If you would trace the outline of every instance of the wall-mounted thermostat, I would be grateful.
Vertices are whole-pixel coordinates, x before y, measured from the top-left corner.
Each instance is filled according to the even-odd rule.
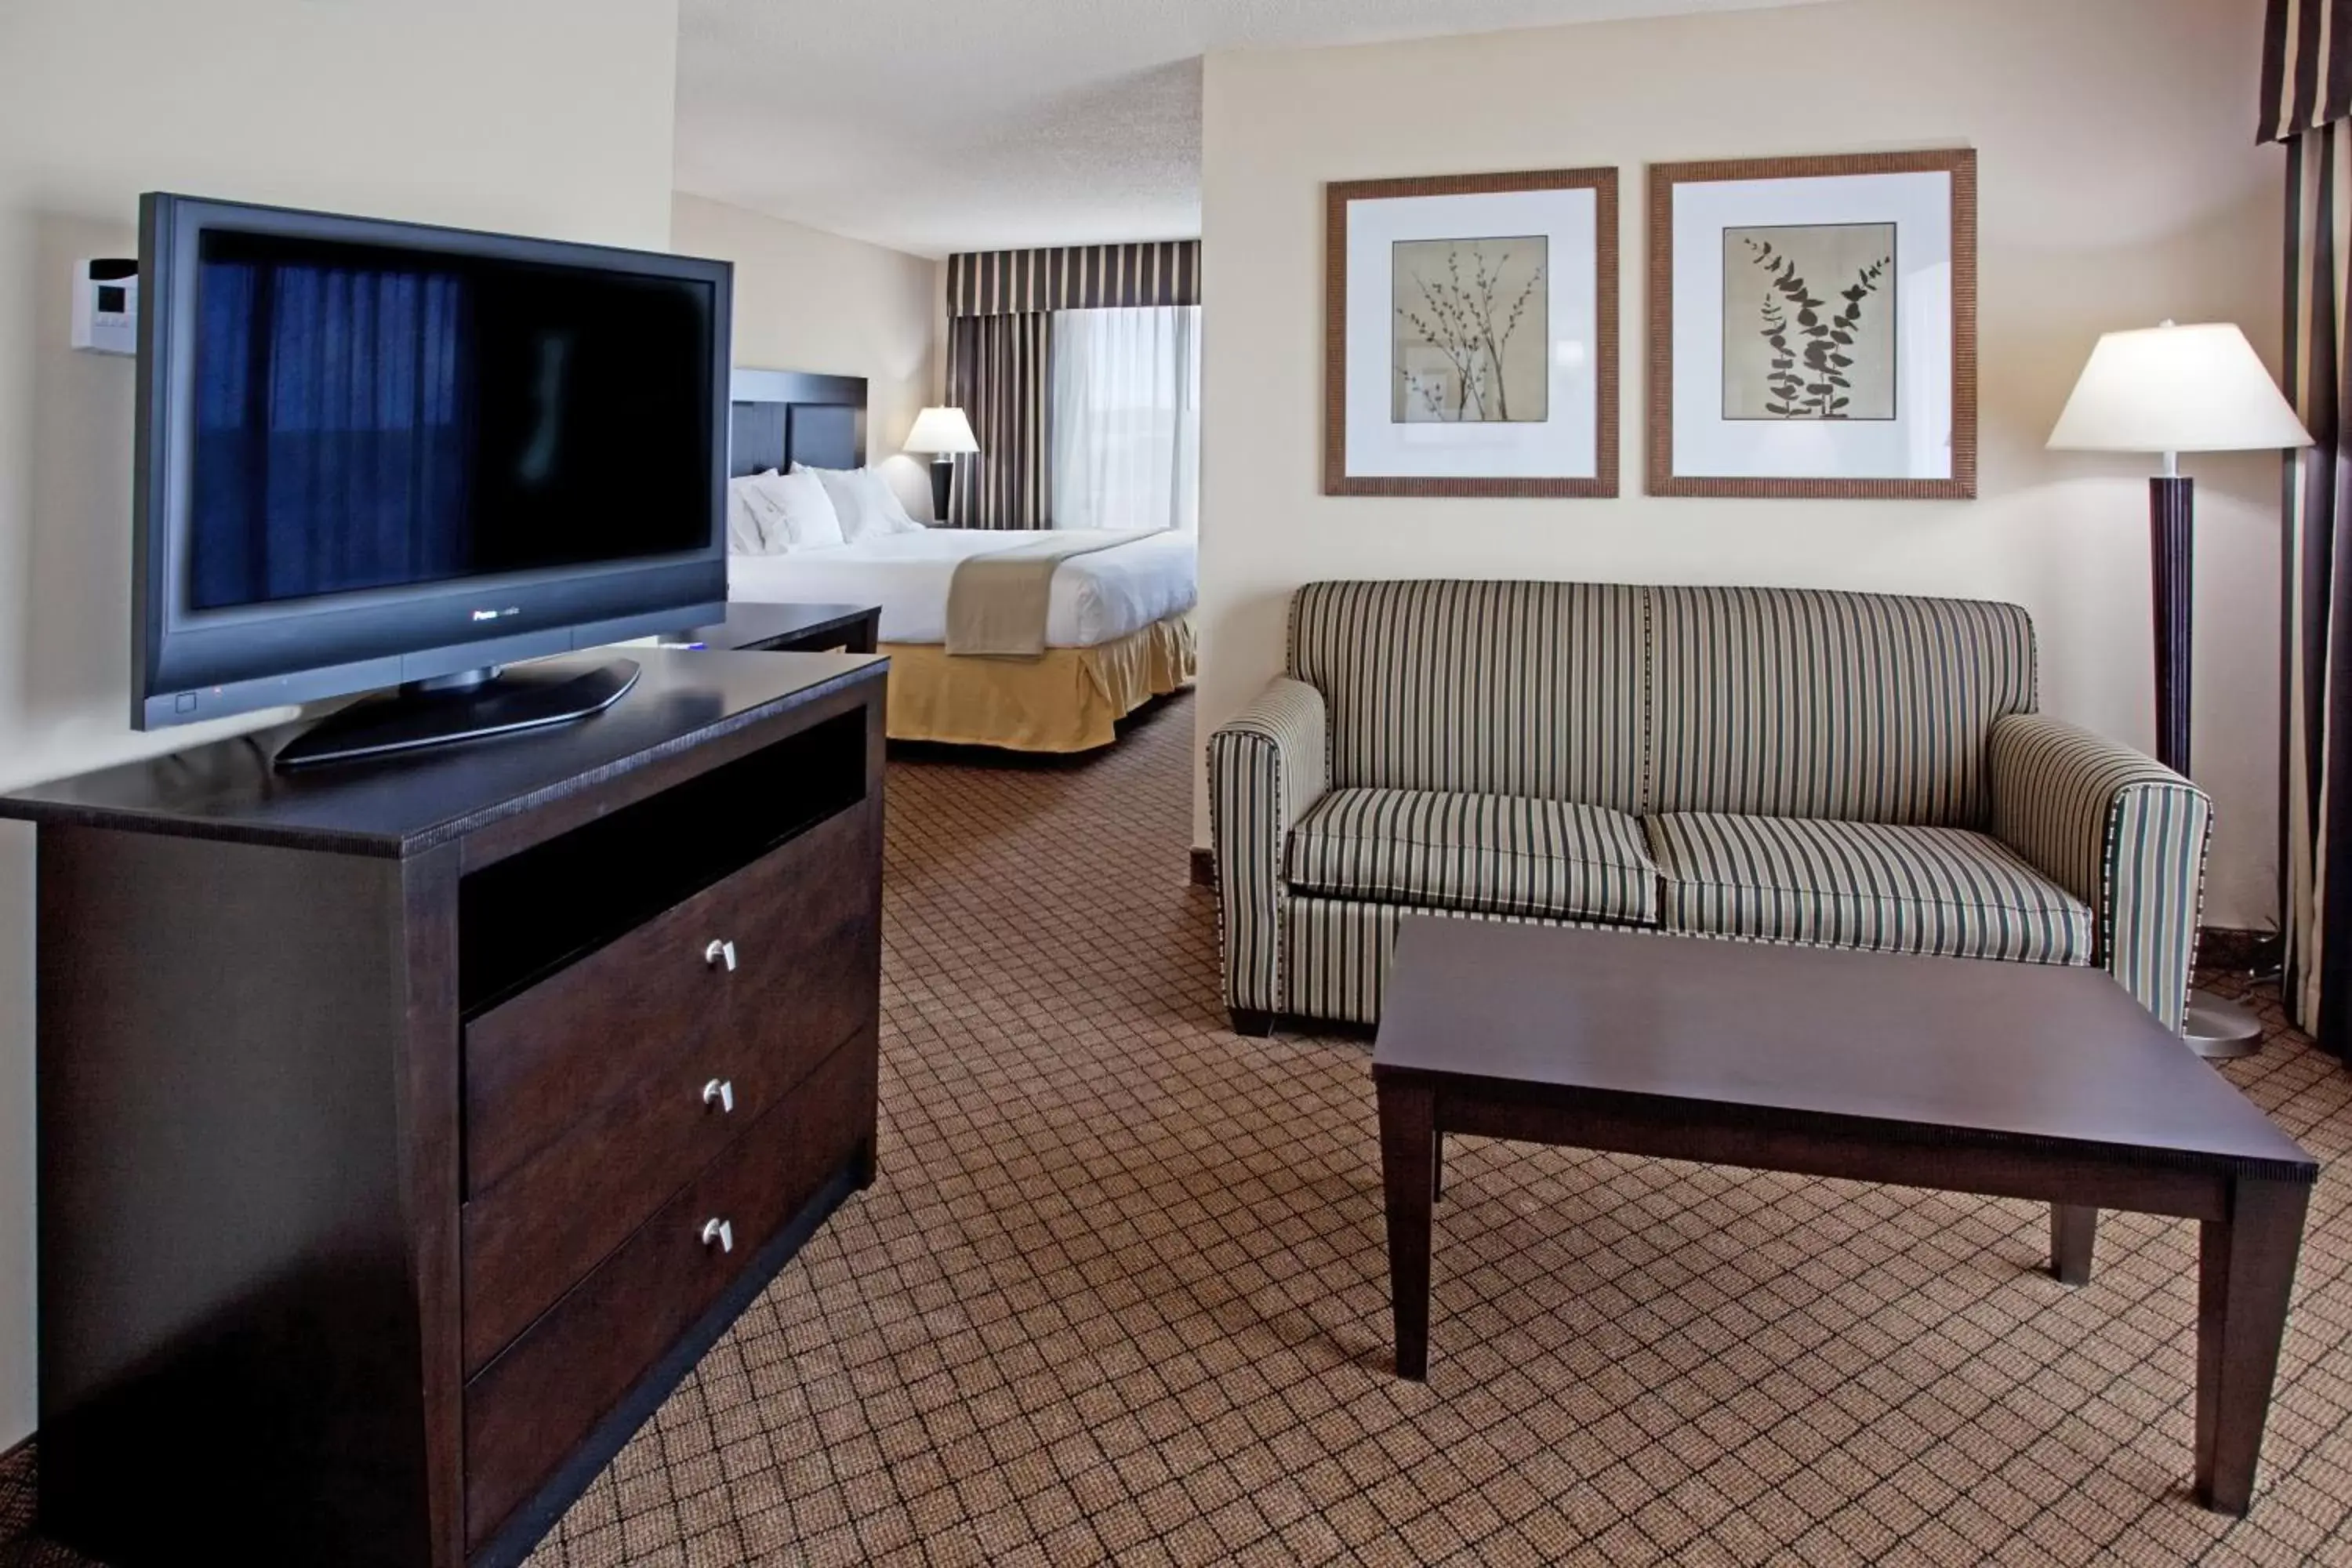
[[[70,346],[94,352],[129,355],[136,353],[138,294],[138,265],[135,258],[103,258],[82,260],[75,266]]]

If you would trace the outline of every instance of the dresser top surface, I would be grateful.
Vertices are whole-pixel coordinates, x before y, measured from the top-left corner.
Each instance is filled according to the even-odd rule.
[[[873,656],[694,650],[635,647],[536,662],[538,668],[588,667],[625,655],[642,666],[635,687],[611,708],[575,722],[393,757],[283,773],[272,767],[277,750],[308,723],[304,720],[0,795],[0,817],[391,856],[415,853],[496,821],[597,786],[744,728],[778,720],[849,687],[882,679],[887,660]]]

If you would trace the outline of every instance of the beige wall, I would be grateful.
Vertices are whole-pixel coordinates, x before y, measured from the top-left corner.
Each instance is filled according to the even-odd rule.
[[[2097,332],[2164,319],[2238,321],[2274,366],[2278,350],[2282,154],[2251,142],[2263,0],[1843,0],[1787,10],[1567,27],[1377,47],[1211,57],[1205,73],[1203,230],[1207,256],[1202,573],[1203,735],[1279,668],[1285,594],[1318,576],[1455,575],[1816,585],[2009,598],[2029,606],[2039,628],[2044,708],[2137,745],[2152,743],[2145,463],[2042,451],[2045,437]],[[1980,499],[1972,503],[1716,501],[1642,497],[1643,164],[1659,160],[1971,144],[1980,155]],[[1617,164],[1622,200],[1622,498],[1612,501],[1358,500],[1320,496],[1322,183],[1332,179]],[[2244,456],[2184,459],[2200,481],[2196,770],[2220,805],[2208,919],[2242,926],[2273,921],[2278,459]],[[1800,83],[1801,61],[1835,60]]]
[[[937,261],[816,230],[681,192],[673,206],[672,242],[680,252],[722,258],[735,262],[734,362],[742,366],[865,376],[869,381],[868,461],[883,469],[912,514],[919,520],[930,517],[929,460],[908,458],[898,448],[920,406],[934,401],[934,318],[941,307]]]
[[[0,6],[0,788],[184,744],[219,730],[135,736],[126,727],[132,363],[68,349],[68,268],[78,257],[134,253],[137,195],[156,188],[657,248],[667,246],[670,216],[677,0],[8,0]],[[0,1448],[23,1436],[34,1424],[30,833],[0,827]]]

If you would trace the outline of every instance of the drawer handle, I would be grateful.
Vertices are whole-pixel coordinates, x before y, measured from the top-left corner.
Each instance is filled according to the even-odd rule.
[[[709,943],[704,951],[703,957],[706,965],[715,969],[723,964],[725,970],[730,973],[736,971],[738,964],[736,949],[731,941],[715,939]]]
[[[724,1114],[730,1114],[734,1108],[734,1096],[730,1080],[713,1079],[705,1085],[701,1092],[701,1102],[708,1106],[717,1103]]]
[[[715,1241],[723,1252],[731,1253],[733,1244],[731,1224],[726,1220],[715,1217],[706,1221],[700,1234],[700,1238],[706,1248]]]

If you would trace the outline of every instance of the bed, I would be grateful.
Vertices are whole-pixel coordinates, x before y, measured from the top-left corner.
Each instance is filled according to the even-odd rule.
[[[1196,601],[1196,551],[1192,536],[1169,530],[1133,537],[930,528],[845,544],[774,554],[730,556],[730,598],[749,602],[874,604],[880,607],[880,650],[892,658],[887,720],[890,737],[1044,752],[1078,752],[1111,743],[1117,721],[1153,699],[1190,685],[1195,669],[1191,613]],[[791,467],[856,468],[866,459],[866,383],[860,378],[739,369],[734,374],[730,472],[737,476]],[[960,566],[975,558],[995,556],[1002,565],[1039,548],[1080,551],[1051,563],[1039,650],[1023,655],[951,652],[950,600]]]

